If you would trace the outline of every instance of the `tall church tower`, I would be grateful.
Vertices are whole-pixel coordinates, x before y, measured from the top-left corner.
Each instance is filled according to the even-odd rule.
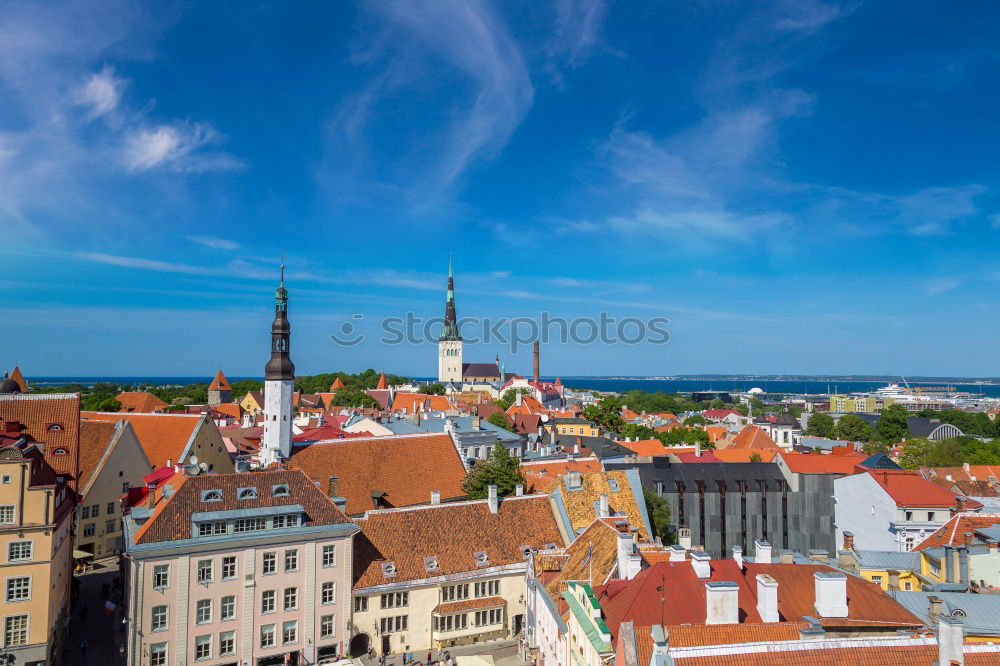
[[[438,381],[443,383],[452,382],[462,384],[462,358],[463,346],[462,339],[459,333],[455,304],[453,268],[451,257],[449,257],[449,264],[448,283],[444,323],[438,345]]]
[[[291,455],[292,435],[294,377],[294,366],[289,356],[290,342],[290,327],[287,317],[288,294],[284,284],[284,263],[281,267],[281,282],[275,293],[275,315],[271,332],[272,341],[270,358],[265,367],[264,406],[263,414],[264,422],[264,432],[261,440],[260,463],[265,466],[279,460],[287,459]]]

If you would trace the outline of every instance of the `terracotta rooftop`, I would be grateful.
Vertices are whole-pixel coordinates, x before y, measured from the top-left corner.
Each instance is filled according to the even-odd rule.
[[[382,372],[379,377],[377,384],[375,388],[381,390],[388,389],[388,385],[386,376],[384,372]]]
[[[745,463],[750,461],[751,456],[756,455],[760,457],[760,462],[768,463],[773,461],[780,450],[776,448],[772,449],[735,449],[731,448],[716,450],[713,453],[717,459],[723,462],[737,463],[741,462]]]
[[[667,455],[669,452],[664,445],[659,439],[654,438],[644,440],[632,441],[616,440],[616,443],[629,449],[640,456],[652,456]]]
[[[448,613],[489,608],[506,605],[506,601],[503,597],[495,596],[494,597],[476,598],[438,604],[433,610],[434,613]]]
[[[777,449],[778,447],[771,437],[761,428],[755,425],[746,425],[736,436],[727,449]]]
[[[532,491],[550,487],[553,479],[570,471],[577,471],[583,473],[597,472],[601,470],[601,462],[595,457],[583,457],[570,460],[566,458],[543,460],[523,460],[520,468],[526,479],[527,490]]]
[[[346,512],[356,516],[374,507],[371,493],[378,491],[385,493],[381,500],[380,508],[409,506],[431,502],[431,491],[439,491],[444,501],[465,496],[460,484],[467,471],[449,434],[367,437],[328,440],[294,447],[288,464],[303,471],[326,491],[331,474],[338,477],[338,496],[346,497]]]
[[[411,414],[418,412],[437,411],[445,411],[454,410],[456,407],[452,401],[446,396],[431,395],[414,393],[396,393],[391,406],[392,411],[401,411],[406,408],[406,413]]]
[[[920,543],[913,550],[918,551],[930,548],[937,548],[946,545],[967,545],[965,535],[969,533],[974,534],[976,530],[987,528],[1000,524],[1000,514],[959,513],[953,516],[950,520]]]
[[[855,473],[857,464],[867,458],[866,454],[856,455],[828,455],[813,453],[794,453],[781,451],[778,455],[785,463],[791,472],[799,474],[832,474],[849,475]]]
[[[232,387],[227,379],[221,369],[220,369],[208,387],[208,390],[231,391]]]
[[[18,366],[15,366],[11,372],[9,378],[17,383],[22,393],[26,393],[28,389],[26,381],[23,375]]]
[[[934,638],[904,638],[894,640],[867,640],[863,638],[805,641],[760,645],[748,644],[707,649],[671,650],[671,657],[678,666],[707,666],[739,664],[743,666],[929,666],[938,664],[939,650]],[[976,666],[1000,663],[1000,647],[993,645],[978,645],[966,644],[963,662],[968,666]]]
[[[205,417],[201,415],[172,414],[82,412],[81,418],[90,421],[116,422],[120,420],[127,420],[132,426],[147,458],[154,469],[165,467],[169,461],[173,464],[178,464],[182,454],[198,428],[204,421]]]
[[[600,585],[608,580],[612,572],[616,570],[619,533],[615,527],[607,522],[595,519],[591,525],[575,539],[573,543],[558,555],[543,552],[535,555],[535,572],[556,569],[557,573],[544,581],[551,599],[559,603],[569,581],[592,580],[594,585]]]
[[[269,470],[260,472],[188,476],[178,474],[163,483],[163,488],[171,484],[174,492],[167,496],[158,489],[158,499],[152,516],[135,531],[135,543],[151,543],[192,538],[192,514],[207,511],[222,511],[291,505],[301,505],[305,510],[307,526],[349,523],[349,519],[304,473],[294,470]],[[202,490],[221,490],[223,500],[209,503],[202,502]],[[237,490],[250,487],[257,489],[257,499],[237,499]],[[280,484],[288,485],[289,495],[273,496],[272,487]]]
[[[43,444],[44,458],[57,474],[65,475],[70,479],[69,484],[74,490],[78,490],[80,473],[79,444],[80,422],[79,394],[0,394],[0,419],[4,424],[3,431],[13,427],[12,422],[18,422],[17,432],[29,440]]]
[[[714,410],[709,409],[702,412],[702,416],[706,419],[720,420],[730,415],[742,416],[739,411],[730,409]]]
[[[546,492],[553,492],[558,487],[573,530],[577,531],[586,528],[598,517],[595,510],[595,505],[602,493],[608,495],[609,511],[611,516],[618,514],[626,516],[633,527],[642,539],[650,539],[637,501],[636,492],[641,499],[641,488],[633,489],[625,470],[613,470],[580,474],[580,488],[571,488],[565,475],[553,480],[547,488],[541,488]]]
[[[80,486],[81,490],[86,486],[106,450],[114,437],[116,430],[116,423],[104,422],[81,421],[80,426]]]
[[[547,495],[531,495],[502,499],[495,514],[491,512],[487,500],[471,501],[367,512],[363,518],[356,521],[363,531],[355,537],[354,564],[355,588],[408,581],[472,571],[478,568],[476,552],[486,553],[487,566],[523,565],[526,561],[524,547],[540,550],[546,547],[565,545]],[[382,563],[393,563],[396,575],[386,576]],[[431,568],[425,558],[432,558],[437,565]]]
[[[917,507],[948,508],[956,506],[957,494],[921,477],[917,471],[909,470],[873,470],[867,472],[900,507]],[[973,500],[968,500],[966,504],[967,508],[979,508],[983,505]]]
[[[777,623],[755,624],[684,625],[667,626],[670,647],[683,647],[794,640],[799,640],[799,629],[810,627],[809,622],[781,622]]]
[[[339,389],[345,387],[339,376],[335,378],[330,387],[329,392],[334,392]]]
[[[116,396],[116,400],[120,403],[122,412],[150,413],[160,411],[169,406],[168,404],[153,394],[146,392],[122,392]]]

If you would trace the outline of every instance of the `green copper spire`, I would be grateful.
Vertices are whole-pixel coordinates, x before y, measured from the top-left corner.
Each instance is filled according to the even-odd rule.
[[[288,296],[287,291],[284,285],[284,272],[285,268],[284,259],[284,252],[282,252],[282,262],[280,266],[281,276],[279,286],[276,290],[275,296],[276,304],[287,304]]]
[[[455,304],[454,287],[453,262],[450,254],[449,259],[448,287],[447,290],[445,319],[440,340],[461,340],[458,329]]]

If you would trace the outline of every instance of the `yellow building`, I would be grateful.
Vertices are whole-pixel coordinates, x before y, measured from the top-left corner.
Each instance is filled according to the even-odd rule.
[[[885,591],[893,590],[908,591],[921,591],[923,582],[921,576],[922,566],[922,557],[920,552],[879,551],[871,550],[858,550],[852,552],[856,572],[862,577],[878,585]]]
[[[71,520],[74,498],[64,479],[45,462],[37,445],[21,435],[0,436],[0,560],[3,564],[4,591],[0,601],[0,617],[4,654],[13,654],[14,663],[35,666],[57,663],[63,647],[65,621],[69,613],[72,558]]]
[[[241,400],[239,404],[243,411],[256,416],[263,412],[264,406],[263,391],[249,391]]]
[[[544,424],[546,432],[562,435],[573,435],[589,437],[596,437],[600,436],[600,429],[592,423],[582,418],[556,418]]]
[[[876,410],[876,398],[871,396],[835,395],[830,395],[830,412],[851,413],[874,413]]]

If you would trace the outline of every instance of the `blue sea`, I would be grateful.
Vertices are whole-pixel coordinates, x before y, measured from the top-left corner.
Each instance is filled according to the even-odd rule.
[[[755,387],[772,394],[815,394],[865,392],[874,390],[900,378],[869,379],[833,378],[791,380],[787,379],[747,378],[726,379],[718,378],[695,378],[661,379],[588,377],[562,377],[563,382],[568,388],[616,392],[639,390],[648,392],[745,391]],[[31,384],[56,386],[74,383],[86,386],[101,382],[111,382],[121,385],[185,385],[197,382],[210,382],[212,377],[173,377],[134,376],[130,377],[40,377],[28,378]],[[961,383],[946,379],[923,379],[907,383],[912,387],[936,387],[947,386],[957,390],[1000,398],[1000,383],[979,384]],[[229,376],[231,382],[247,379],[263,379],[259,377]],[[554,377],[542,378],[552,381]],[[424,380],[432,378],[416,378]]]

